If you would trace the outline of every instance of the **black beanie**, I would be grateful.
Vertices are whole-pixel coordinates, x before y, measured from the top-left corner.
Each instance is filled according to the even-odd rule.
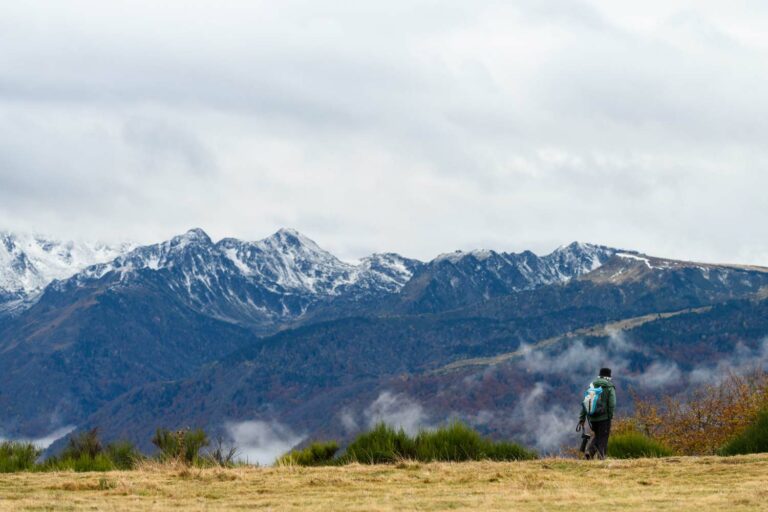
[[[611,377],[612,373],[610,368],[601,368],[599,372],[599,377]]]

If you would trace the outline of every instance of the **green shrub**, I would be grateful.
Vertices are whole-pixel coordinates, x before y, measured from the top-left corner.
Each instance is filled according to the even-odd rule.
[[[464,424],[458,422],[432,431],[422,431],[414,438],[409,437],[402,429],[397,431],[383,424],[379,424],[372,431],[359,435],[348,447],[342,462],[357,462],[373,464],[394,462],[401,459],[412,459],[424,462],[438,461],[497,460],[524,460],[536,458],[536,453],[510,442],[497,442],[484,438],[477,432]]]
[[[401,459],[416,459],[416,448],[415,441],[407,435],[403,429],[397,431],[383,423],[379,423],[374,429],[358,436],[347,448],[344,459],[349,462],[357,462],[370,464],[391,463]]]
[[[314,442],[309,446],[301,450],[294,450],[280,457],[277,461],[277,465],[290,465],[311,466],[330,465],[334,463],[334,457],[339,448],[339,444],[333,440],[328,442]]]
[[[416,459],[420,461],[457,461],[476,460],[487,458],[487,449],[492,443],[485,440],[475,431],[460,423],[454,423],[446,427],[441,427],[434,431],[422,431],[416,438]]]
[[[610,436],[606,455],[613,458],[624,459],[654,457],[664,457],[673,455],[673,451],[661,443],[638,432],[625,432]]]
[[[456,422],[433,431],[423,431],[416,438],[416,459],[423,462],[436,461],[451,461],[456,462],[472,460],[514,460],[531,459],[536,457],[535,453],[525,449],[516,444],[508,442],[496,442],[482,437],[478,432],[459,422]]]
[[[754,422],[745,430],[730,441],[719,451],[723,455],[733,455],[768,452],[768,410],[762,410],[757,416]]]
[[[205,432],[201,429],[172,431],[162,428],[158,428],[152,442],[160,451],[159,457],[161,461],[177,461],[190,465],[198,463],[200,449],[209,445],[209,440]]]
[[[529,460],[533,460],[538,458],[538,455],[535,451],[527,449],[515,443],[510,442],[500,441],[492,444],[488,453],[487,454],[487,458],[491,460],[500,461]]]
[[[47,459],[40,467],[35,468],[39,471],[75,471],[79,472],[94,471],[108,471],[116,469],[125,470],[133,469],[136,463],[142,456],[131,442],[123,441],[116,442],[103,447],[98,435],[98,429],[95,428],[70,437],[67,445],[58,456]]]
[[[128,470],[133,469],[138,462],[143,459],[143,456],[130,441],[118,441],[108,445],[105,450],[106,455],[116,469],[123,470]]]
[[[26,442],[5,441],[0,444],[0,473],[26,471],[33,470],[36,462],[42,451],[32,443]]]
[[[94,460],[103,450],[101,442],[98,435],[98,427],[69,437],[67,445],[60,455],[61,459],[68,459],[79,460],[85,455]]]
[[[98,435],[98,428],[93,429],[70,436],[67,445],[58,456],[48,458],[43,464],[36,468],[37,471],[74,471],[78,472],[99,471],[109,471],[115,469],[115,466],[105,452]]]

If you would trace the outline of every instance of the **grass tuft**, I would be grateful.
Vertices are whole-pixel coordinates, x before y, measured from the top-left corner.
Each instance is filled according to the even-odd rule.
[[[612,435],[609,439],[607,454],[610,457],[620,459],[626,459],[656,457],[667,457],[673,455],[673,451],[661,443],[646,436],[641,433],[629,431]]]
[[[334,457],[339,449],[339,444],[333,440],[328,442],[314,442],[307,447],[301,450],[294,450],[282,456],[277,460],[276,465],[281,466],[289,466],[293,465],[306,466],[313,466],[330,465],[334,463]]]

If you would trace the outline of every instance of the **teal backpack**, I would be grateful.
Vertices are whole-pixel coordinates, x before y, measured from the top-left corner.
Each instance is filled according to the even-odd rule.
[[[593,383],[590,383],[589,388],[585,391],[582,405],[588,417],[600,416],[607,413],[607,394],[602,387],[594,387]]]

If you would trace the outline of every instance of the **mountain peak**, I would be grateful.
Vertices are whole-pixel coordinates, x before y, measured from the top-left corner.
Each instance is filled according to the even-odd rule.
[[[560,246],[553,252],[582,252],[593,248],[600,247],[596,245],[577,241],[574,241],[569,244]]]
[[[303,248],[309,252],[322,253],[328,253],[321,248],[311,239],[307,237],[294,228],[282,228],[270,236],[260,242],[272,247],[295,248]]]
[[[496,251],[485,249],[476,249],[468,251],[458,250],[453,252],[445,253],[439,255],[432,261],[437,262],[448,261],[455,264],[469,257],[471,257],[479,261],[484,261],[498,254]]]
[[[210,238],[205,231],[200,228],[192,228],[183,234],[173,237],[171,241],[171,245],[176,246],[182,246],[193,243],[211,244],[212,242]]]

